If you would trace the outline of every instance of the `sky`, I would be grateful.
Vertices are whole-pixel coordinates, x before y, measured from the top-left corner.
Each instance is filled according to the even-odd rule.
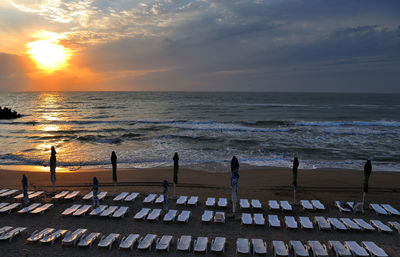
[[[348,92],[400,93],[400,0],[394,0],[228,0],[0,0],[0,91],[39,91],[43,90],[100,91],[251,91]]]

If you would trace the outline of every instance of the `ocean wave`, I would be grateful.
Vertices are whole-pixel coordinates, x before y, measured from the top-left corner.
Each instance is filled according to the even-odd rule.
[[[95,143],[114,144],[118,144],[122,142],[122,139],[118,138],[108,138],[104,136],[100,135],[84,135],[86,136],[81,136],[77,138],[77,140],[85,142]]]
[[[398,121],[297,121],[293,123],[296,126],[315,126],[326,127],[345,126],[370,126],[391,127],[400,127],[400,122]]]

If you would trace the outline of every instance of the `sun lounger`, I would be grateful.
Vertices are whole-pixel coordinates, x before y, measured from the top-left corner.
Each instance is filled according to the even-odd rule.
[[[191,196],[187,202],[188,205],[193,206],[197,206],[199,197],[197,196]]]
[[[314,210],[314,207],[309,200],[301,200],[300,203],[304,211],[305,210],[310,210],[310,211]]]
[[[219,198],[218,203],[218,207],[225,208],[227,207],[228,203],[227,198]]]
[[[107,248],[111,249],[114,242],[118,240],[120,236],[120,234],[116,233],[111,233],[106,237],[107,236],[103,236],[100,240],[98,244],[98,248]]]
[[[108,192],[100,192],[98,195],[98,199],[99,201],[102,200],[107,196]]]
[[[164,194],[163,196],[162,194],[158,196],[155,200],[155,204],[163,204],[164,200]]]
[[[184,222],[188,223],[191,216],[191,211],[185,210],[183,210],[179,215],[177,218],[177,221],[180,222]]]
[[[315,222],[318,226],[320,230],[331,230],[331,225],[324,217],[320,216],[315,216],[314,218]]]
[[[345,241],[344,245],[347,247],[352,254],[354,256],[361,257],[365,257],[370,256],[368,252],[356,242],[354,241]]]
[[[311,200],[311,202],[315,209],[319,211],[323,211],[326,210],[325,206],[318,200]]]
[[[287,201],[280,201],[280,203],[282,210],[287,211],[292,211],[292,207],[290,203]]]
[[[93,191],[90,191],[90,192],[81,198],[84,200],[88,200],[92,199],[93,195]]]
[[[1,210],[0,208],[0,213],[6,213],[10,214],[13,210],[21,206],[21,203],[14,203],[9,205],[8,205],[4,207]]]
[[[363,203],[361,202],[353,203],[355,202],[347,202],[347,205],[351,208],[353,212],[357,212],[364,213]]]
[[[64,197],[64,200],[75,199],[80,193],[80,191],[74,191]]]
[[[149,208],[142,208],[139,212],[135,214],[134,219],[138,220],[142,219],[143,221],[149,213],[150,211],[150,209]]]
[[[216,237],[216,238],[212,240],[211,245],[211,252],[222,253],[226,252],[225,251],[226,239],[225,237]]]
[[[193,251],[196,252],[203,253],[207,253],[208,249],[208,244],[209,240],[208,237],[197,237],[197,238],[194,242]]]
[[[386,211],[392,215],[400,216],[400,211],[399,211],[391,206],[390,204],[381,204],[381,205]]]
[[[16,196],[14,196],[14,199],[18,199],[16,200],[21,199],[25,196],[23,195],[25,194],[21,193]],[[34,191],[27,191],[27,193],[29,198],[29,195],[34,193]]]
[[[192,236],[188,235],[183,235],[178,239],[177,244],[177,250],[180,251],[186,251],[190,252],[192,239]]]
[[[389,221],[388,223],[390,226],[391,227],[397,230],[399,234],[400,232],[400,223],[396,221]]]
[[[322,257],[329,256],[328,253],[327,248],[325,244],[321,244],[319,241],[315,241],[311,240],[307,242],[314,257]]]
[[[216,199],[213,197],[208,197],[205,204],[207,207],[214,207],[216,202]]]
[[[250,203],[249,203],[248,199],[240,199],[240,208],[243,209],[249,209],[250,207]]]
[[[260,201],[257,199],[252,199],[251,201],[251,205],[253,209],[262,209],[262,205]]]
[[[161,209],[154,209],[148,214],[147,219],[149,221],[156,221],[157,219],[157,222],[161,214]]]
[[[344,207],[340,201],[335,201],[335,206],[337,206],[340,212],[352,212],[352,210],[346,207]]]
[[[104,217],[108,217],[112,215],[118,208],[118,206],[110,206],[107,208],[102,212],[101,213],[99,216]]]
[[[289,250],[287,245],[282,241],[277,241],[273,240],[272,243],[273,248],[274,256],[289,256]]]
[[[292,216],[286,216],[284,217],[286,228],[289,229],[296,229],[298,228],[298,224],[294,217]]]
[[[374,243],[375,242],[369,241],[362,241],[362,244],[367,251],[372,255],[370,256],[383,257],[388,257],[388,254],[381,248]]]
[[[339,219],[330,217],[327,219],[329,223],[330,223],[334,230],[339,230],[343,231],[348,230],[347,228]]]
[[[91,216],[96,216],[101,214],[108,206],[109,205],[101,205],[91,211],[89,214]]]
[[[145,199],[143,201],[144,204],[150,204],[154,202],[157,196],[156,194],[150,194],[148,195],[147,195]]]
[[[13,227],[11,226],[4,226],[0,228],[0,234],[10,231]]]
[[[54,204],[50,203],[46,203],[48,204],[45,204],[29,212],[32,214],[42,214],[48,210],[49,209],[54,207]]]
[[[300,225],[302,229],[313,229],[314,227],[313,228],[313,223],[311,221],[309,217],[306,217],[303,216],[299,217],[299,219]]]
[[[272,210],[280,210],[280,206],[276,200],[269,200],[268,203],[269,209]]]
[[[49,234],[54,232],[56,230],[53,228],[46,228],[41,231],[35,230],[27,240],[29,242],[36,242],[43,238],[45,236]]]
[[[87,247],[87,246],[91,247],[94,242],[101,236],[101,233],[95,232],[93,232],[86,236],[82,236],[78,244],[78,247]]]
[[[19,190],[13,189],[14,190],[9,190],[4,192],[0,195],[0,199],[2,197],[9,197],[14,194],[18,192],[19,192]]]
[[[70,207],[64,210],[64,212],[62,212],[62,215],[65,216],[71,215],[73,213],[81,207],[83,205],[77,204],[75,204]]]
[[[294,255],[295,257],[298,256],[304,257],[309,256],[308,247],[305,245],[300,241],[291,240],[290,242],[289,240],[289,247],[293,249]]]
[[[119,249],[128,249],[132,250],[136,241],[139,239],[139,234],[131,234],[126,237],[123,237],[121,240],[119,247]]]
[[[21,233],[25,230],[26,230],[26,227],[18,227],[13,229],[8,231],[9,232],[5,232],[0,235],[0,241],[4,241],[7,240],[12,241],[13,238]]]
[[[236,245],[236,253],[239,254],[249,254],[250,252],[250,241],[246,238],[237,238]]]
[[[83,205],[72,214],[74,216],[85,216],[86,213],[90,210],[91,206],[92,205]]]
[[[374,210],[376,214],[385,215],[389,215],[389,213],[383,208],[378,204],[375,204],[371,203],[370,205],[369,203],[370,209]]]
[[[204,222],[211,222],[214,216],[214,211],[210,210],[205,210],[203,214],[202,215],[201,221]]]
[[[224,223],[225,225],[225,212],[215,212],[214,219],[214,223]]]
[[[18,213],[22,214],[27,213],[28,213],[38,207],[41,206],[41,203],[34,203],[30,205],[19,210]]]
[[[361,227],[354,222],[349,218],[340,218],[341,222],[343,222],[343,224],[347,227],[352,230],[361,230]]]
[[[393,230],[388,226],[383,223],[379,220],[370,220],[370,224],[377,228],[379,230],[377,231],[384,232],[393,232]]]
[[[113,201],[122,201],[127,197],[129,193],[127,192],[122,192],[114,198]]]
[[[52,197],[52,199],[57,200],[62,199],[70,192],[68,191],[63,191],[59,193]]]
[[[44,194],[44,191],[39,191],[35,192],[31,194],[28,195],[28,198],[31,200],[38,198],[43,194]]]
[[[86,234],[88,230],[84,228],[80,228],[72,232],[70,231],[67,233],[62,241],[62,245],[71,245],[75,247],[77,242],[78,242],[80,238]]]
[[[51,243],[53,245],[55,241],[65,235],[68,231],[69,230],[60,229],[52,233],[48,234],[41,239],[40,240],[39,242],[42,243]]]
[[[138,248],[140,250],[145,250],[149,249],[149,251],[150,251],[153,244],[157,237],[157,235],[153,234],[148,234],[143,238],[139,239]]]
[[[162,251],[166,251],[169,252],[171,243],[173,236],[169,235],[163,235],[161,238],[157,239],[156,244],[156,250]]]
[[[0,209],[1,209],[10,204],[11,203],[3,202],[1,203],[0,204]]]
[[[128,211],[129,211],[129,207],[123,206],[120,207],[114,212],[112,216],[114,218],[123,218]]]
[[[269,227],[278,228],[280,227],[280,221],[277,215],[275,215],[269,214],[268,217]]]
[[[1,189],[0,191],[0,195],[4,193],[5,192],[9,191],[9,189]]]
[[[251,214],[249,213],[242,213],[241,220],[241,224],[244,225],[252,225],[253,223],[253,219]]]
[[[140,194],[136,192],[134,192],[132,193],[125,198],[124,201],[128,202],[133,201],[137,198]]]
[[[351,257],[352,255],[349,249],[344,246],[340,241],[329,241],[328,244],[330,249],[335,253],[336,257]]]
[[[265,219],[262,213],[254,213],[253,216],[253,218],[255,225],[261,225],[261,226],[265,225]]]
[[[166,222],[171,222],[175,221],[178,211],[173,209],[170,209],[164,216],[163,221]]]
[[[360,226],[362,230],[373,231],[375,231],[375,228],[365,221],[363,219],[359,218],[355,218],[353,219],[356,224]]]
[[[253,251],[253,255],[255,254],[259,254],[266,255],[267,253],[267,246],[266,242],[261,239],[251,239],[252,246]]]

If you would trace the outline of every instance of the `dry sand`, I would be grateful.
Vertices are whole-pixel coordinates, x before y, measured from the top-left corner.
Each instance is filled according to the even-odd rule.
[[[15,212],[0,217],[0,227],[7,225],[28,227],[26,232],[11,242],[0,242],[0,256],[134,256],[154,256],[158,254],[153,250],[149,252],[139,252],[136,248],[131,252],[118,250],[115,246],[111,251],[96,248],[88,249],[80,249],[69,247],[62,247],[60,242],[56,242],[54,246],[27,243],[26,238],[35,230],[47,227],[62,228],[73,230],[82,227],[105,234],[116,232],[125,235],[137,233],[143,236],[147,233],[154,233],[158,235],[169,234],[175,236],[170,253],[161,253],[166,256],[196,256],[200,254],[188,253],[177,253],[176,248],[176,240],[180,235],[207,236],[211,239],[217,236],[225,236],[228,240],[225,256],[235,256],[236,238],[240,237],[265,239],[269,244],[272,240],[301,240],[304,244],[308,240],[319,240],[325,243],[329,240],[355,240],[359,242],[363,240],[373,240],[391,256],[400,256],[400,237],[397,232],[392,234],[359,232],[320,231],[316,228],[311,231],[278,229],[272,229],[268,227],[244,226],[240,224],[239,215],[234,219],[227,219],[227,224],[204,224],[200,222],[202,213],[205,208],[204,201],[209,196],[230,198],[230,173],[209,173],[181,168],[179,175],[179,183],[176,189],[177,194],[200,196],[200,204],[196,207],[176,207],[180,210],[187,209],[192,210],[193,214],[188,224],[164,224],[161,220],[153,223],[133,220],[133,215],[143,207],[143,198],[147,193],[162,193],[162,181],[166,179],[172,182],[172,168],[167,168],[159,169],[133,170],[119,170],[117,191],[141,192],[141,197],[134,203],[114,203],[111,196],[115,194],[110,170],[82,171],[57,174],[57,191],[68,190],[81,190],[84,195],[90,190],[93,176],[97,176],[100,183],[100,191],[109,191],[105,204],[130,206],[130,211],[124,219],[115,219],[85,216],[86,217],[62,217],[60,213],[74,203],[86,203],[80,198],[74,201],[57,201],[54,208],[41,216],[21,215]],[[400,221],[400,217],[388,217],[378,216],[368,209],[364,214],[342,214],[334,207],[333,200],[360,201],[363,175],[362,171],[336,170],[299,170],[297,199],[320,199],[329,210],[322,212],[304,211],[296,204],[293,213],[272,212],[267,209],[267,201],[271,199],[293,201],[293,193],[291,185],[291,170],[281,168],[253,168],[240,171],[239,198],[259,199],[262,203],[264,216],[271,213],[279,214],[282,224],[284,215],[309,216],[321,215],[327,217],[361,217],[366,220],[377,219],[384,221]],[[374,172],[370,179],[370,191],[366,198],[366,202],[388,203],[400,210],[400,173]],[[21,178],[24,172],[28,177],[30,190],[40,190],[51,191],[49,173],[0,170],[0,188],[21,188]],[[52,199],[49,193],[39,202],[48,202]],[[169,200],[170,208],[176,208],[174,200]],[[12,199],[0,199],[0,201],[15,201]],[[168,192],[172,195],[173,190],[171,185]],[[156,208],[156,204],[149,207]]]

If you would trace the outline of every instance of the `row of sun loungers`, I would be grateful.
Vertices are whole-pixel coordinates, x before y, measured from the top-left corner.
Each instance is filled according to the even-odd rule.
[[[59,200],[63,199],[66,200],[75,199],[80,193],[80,191],[71,191],[73,192],[67,191],[63,191],[59,193],[52,197],[55,200]]]
[[[164,216],[164,222],[173,222],[175,221],[183,223],[188,223],[192,213],[190,210],[182,210],[178,216],[178,211],[173,209],[170,209]],[[162,211],[161,209],[142,208],[140,211],[135,214],[134,219],[137,220],[158,221],[161,215]]]
[[[217,202],[215,197],[208,197],[205,203],[206,207],[214,207],[216,206],[222,208],[226,208],[228,206],[228,202],[227,198],[219,198]]]
[[[108,192],[99,192],[97,196],[97,197],[99,201],[104,199],[107,196]],[[90,192],[81,198],[84,200],[92,200],[94,195],[93,196],[93,191]]]
[[[28,193],[28,199],[32,200],[38,198],[45,193],[43,192],[45,191],[35,191],[37,192],[31,191],[26,192]],[[24,194],[22,193],[14,197],[14,199],[23,199]]]
[[[130,192],[122,192],[113,199],[113,201],[120,201],[131,202],[136,200],[140,194],[136,192],[128,193]]]
[[[17,227],[13,228],[12,226],[5,226],[0,228],[0,241],[4,241],[9,240],[7,241],[12,241],[13,238],[21,233],[25,230],[26,230],[26,227]]]
[[[18,213],[22,214],[26,213],[35,214],[42,214],[49,209],[54,207],[54,204],[50,203],[44,204],[43,205],[40,203],[34,203],[30,205],[26,207],[25,207],[18,211]]]
[[[4,189],[0,190],[0,198],[4,198],[12,196],[14,194],[18,193],[19,191],[20,190],[12,189]]]
[[[308,210],[312,211],[315,210],[322,211],[326,210],[325,206],[318,200],[301,200],[300,203],[302,207],[304,210]]]
[[[129,211],[129,207],[124,206],[118,207],[119,206],[114,206],[100,205],[89,213],[90,216],[95,216],[108,217],[121,218],[125,216],[125,214]],[[85,216],[89,211],[92,207],[91,205],[85,205],[75,204],[63,211],[62,214],[64,216]]]

